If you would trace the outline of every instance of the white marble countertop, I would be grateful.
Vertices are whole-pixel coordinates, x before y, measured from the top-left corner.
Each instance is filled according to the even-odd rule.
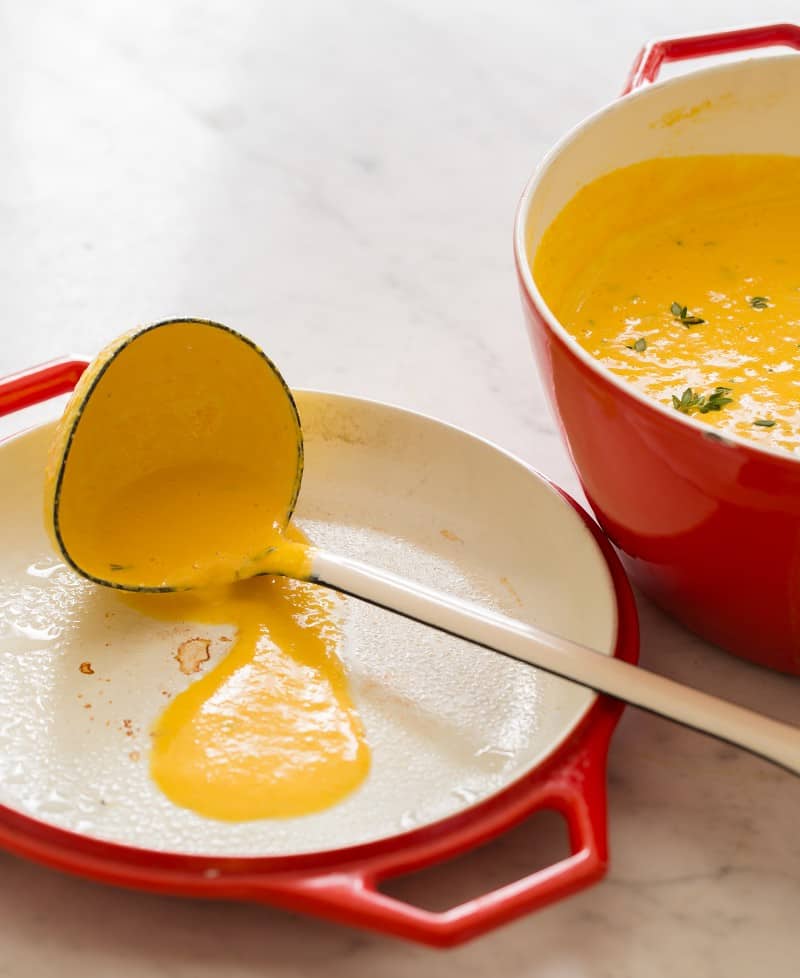
[[[255,1],[56,3],[7,4],[0,46],[4,75],[0,200],[1,375],[73,350],[90,352],[133,323],[188,313],[222,320],[258,338],[294,385],[356,393],[404,404],[464,426],[505,445],[577,495],[577,482],[547,411],[523,330],[511,257],[511,224],[517,197],[533,165],[564,129],[617,93],[639,43],[653,36],[799,16],[794,0],[710,0],[649,4],[627,0],[468,3],[427,0],[267,3]],[[611,871],[603,884],[455,951],[440,953],[261,907],[206,904],[113,890],[0,855],[0,975],[300,976],[320,970],[331,976],[400,978],[418,974],[612,978],[796,976],[800,901],[800,782],[729,748],[629,709],[614,740],[610,761]],[[694,639],[640,600],[645,665],[787,719],[797,719],[798,683],[751,668]],[[528,870],[532,840],[517,836],[496,851],[490,872],[508,876]],[[477,883],[487,866],[461,874]]]

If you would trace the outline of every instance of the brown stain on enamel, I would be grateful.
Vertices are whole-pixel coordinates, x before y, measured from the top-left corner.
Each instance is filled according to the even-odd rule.
[[[199,672],[204,662],[210,660],[210,650],[211,640],[203,638],[195,637],[182,642],[176,652],[175,656],[181,671],[184,675],[191,675]]]
[[[522,605],[522,601],[518,593],[507,577],[503,576],[499,578],[500,582],[506,589],[512,597],[517,605]]]

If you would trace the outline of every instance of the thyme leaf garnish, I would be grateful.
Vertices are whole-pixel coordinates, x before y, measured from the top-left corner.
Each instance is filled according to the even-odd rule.
[[[670,311],[674,318],[678,319],[686,328],[696,325],[704,324],[706,321],[700,317],[690,314],[686,305],[682,305],[677,302],[673,302],[670,307]]]
[[[672,394],[672,404],[674,409],[682,413],[690,414],[695,410],[702,414],[721,410],[734,400],[729,396],[732,389],[727,387],[717,386],[712,393],[706,396],[694,391],[691,387],[685,389],[679,398]]]

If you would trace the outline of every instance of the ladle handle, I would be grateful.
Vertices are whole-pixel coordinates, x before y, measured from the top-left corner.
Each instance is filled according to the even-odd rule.
[[[531,626],[353,559],[317,550],[312,561],[312,580],[414,620],[603,693],[745,749],[793,773],[800,776],[800,729],[773,719]]]

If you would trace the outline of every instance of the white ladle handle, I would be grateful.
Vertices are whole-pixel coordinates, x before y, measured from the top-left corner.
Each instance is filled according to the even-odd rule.
[[[356,560],[317,550],[312,560],[312,580],[404,616],[603,693],[735,745],[800,775],[800,729],[780,722],[539,629],[421,585],[394,574]]]

